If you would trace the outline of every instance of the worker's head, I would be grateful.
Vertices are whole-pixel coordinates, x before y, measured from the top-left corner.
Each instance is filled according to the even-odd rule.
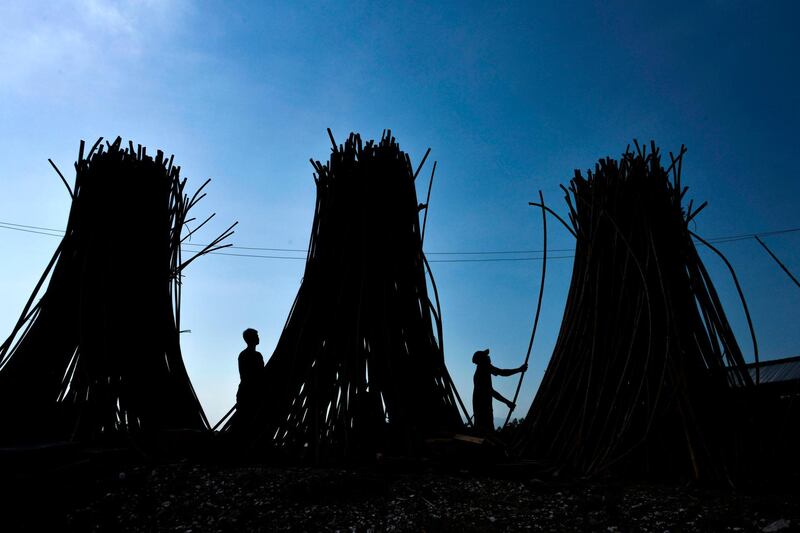
[[[491,364],[491,360],[489,356],[489,348],[484,350],[480,350],[475,352],[472,358],[472,362],[477,365]]]
[[[259,338],[257,330],[250,328],[243,331],[243,338],[246,343],[248,347],[254,347],[259,344]]]

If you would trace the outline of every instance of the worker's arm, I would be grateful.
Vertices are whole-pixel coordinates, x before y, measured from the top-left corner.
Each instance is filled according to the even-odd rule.
[[[239,371],[240,381],[244,380],[247,373],[246,366],[241,355],[240,355],[238,359],[238,369]]]
[[[507,399],[498,392],[493,389],[492,392],[492,396],[499,401],[505,404],[510,408],[514,405],[511,401]]]
[[[527,370],[527,364],[526,364],[514,369],[502,369],[492,366],[491,367],[491,371],[492,375],[505,376],[510,376]]]

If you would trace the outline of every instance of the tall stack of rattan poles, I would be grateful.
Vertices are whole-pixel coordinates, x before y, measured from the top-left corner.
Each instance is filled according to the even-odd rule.
[[[198,190],[191,198],[185,193],[186,180],[179,177],[180,169],[160,151],[152,158],[143,147],[123,146],[119,137],[114,143],[98,141],[86,155],[81,141],[74,186],[68,187],[72,203],[64,236],[8,339],[0,347],[0,424],[4,443],[50,440],[92,441],[111,435],[141,435],[169,429],[205,429],[209,426],[183,364],[179,341],[181,272],[196,257],[223,246],[219,243],[233,232],[229,229],[187,261],[181,258],[181,244],[197,226],[188,214],[204,195]]]
[[[425,436],[462,428],[457,396],[444,362],[438,297],[431,301],[426,282],[427,262],[422,250],[420,219],[415,182],[418,173],[389,131],[378,142],[364,142],[353,133],[342,146],[334,142],[329,164],[311,160],[316,172],[317,199],[303,281],[276,348],[267,365],[258,415],[246,419],[235,414],[223,429],[234,434],[246,435],[258,447],[271,447],[294,457],[321,462],[369,456],[382,451],[412,452]]]
[[[641,150],[637,143],[636,152],[626,151],[620,160],[603,159],[585,177],[577,170],[566,192],[569,224],[562,220],[576,238],[574,266],[561,328],[549,365],[523,426],[518,450],[525,455],[544,461],[559,470],[576,474],[633,473],[640,475],[676,475],[688,478],[728,479],[740,457],[740,411],[731,395],[731,382],[739,388],[754,385],[711,279],[695,246],[694,238],[716,250],[691,231],[689,226],[704,204],[694,210],[690,201],[685,207],[685,189],[681,182],[682,149],[665,170],[655,145]]]

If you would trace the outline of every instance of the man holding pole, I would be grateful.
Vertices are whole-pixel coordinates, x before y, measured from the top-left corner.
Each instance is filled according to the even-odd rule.
[[[493,389],[492,384],[492,376],[510,376],[527,370],[527,363],[515,369],[502,369],[492,366],[488,348],[474,353],[472,361],[477,367],[474,376],[473,406],[474,416],[474,427],[483,434],[488,435],[494,432],[492,398],[502,402],[512,410],[515,404]]]

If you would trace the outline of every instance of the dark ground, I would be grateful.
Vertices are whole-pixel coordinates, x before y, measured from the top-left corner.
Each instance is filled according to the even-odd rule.
[[[522,476],[513,480],[513,468],[499,476],[408,465],[354,469],[281,468],[264,466],[196,465],[186,462],[119,467],[120,461],[91,461],[25,476],[4,476],[3,515],[0,531],[262,531],[285,530],[312,531],[619,531],[800,531],[800,493],[794,489],[740,491],[689,486],[548,481]]]

